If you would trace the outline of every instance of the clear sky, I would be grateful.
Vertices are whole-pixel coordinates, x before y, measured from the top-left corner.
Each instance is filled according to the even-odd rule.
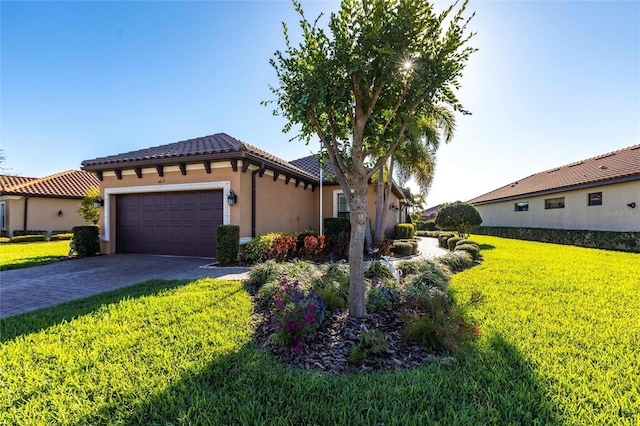
[[[273,98],[267,86],[276,83],[275,73],[268,62],[275,51],[284,47],[281,21],[296,27],[298,19],[289,1],[119,2],[1,2],[0,7],[1,23],[1,144],[10,173],[36,178],[70,169],[79,169],[83,160],[224,132],[290,161],[306,155],[318,147],[288,141],[294,135],[281,133],[284,121],[259,103]],[[640,143],[640,2],[636,1],[472,1],[468,9],[477,12],[469,27],[478,33],[471,44],[481,50],[471,55],[458,97],[473,116],[459,116],[455,140],[439,150],[436,177],[427,200],[430,206],[444,202],[469,199],[540,171]],[[338,9],[337,1],[302,2],[308,17]],[[449,2],[436,2],[440,10]]]

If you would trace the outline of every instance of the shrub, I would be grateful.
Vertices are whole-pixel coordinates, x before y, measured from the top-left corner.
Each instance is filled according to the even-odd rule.
[[[99,220],[99,208],[96,208],[94,205],[95,200],[99,197],[100,193],[99,188],[92,186],[87,188],[85,195],[82,200],[77,211],[78,214],[84,219],[86,224],[97,224]]]
[[[476,260],[479,256],[479,247],[471,244],[463,244],[455,247],[455,251],[464,251],[470,254]]]
[[[437,261],[442,264],[446,266],[453,272],[459,272],[468,268],[473,264],[473,256],[469,253],[465,251],[454,251],[438,258]]]
[[[14,243],[18,243],[37,242],[47,241],[47,237],[44,235],[22,235],[11,238],[10,242]]]
[[[323,235],[318,236],[314,235],[305,235],[303,241],[303,245],[299,249],[299,255],[304,259],[315,260],[319,259],[323,256],[325,248],[325,236]]]
[[[394,242],[394,252],[396,256],[407,256],[412,254],[413,250],[413,245],[410,243],[398,242]]]
[[[479,244],[476,242],[472,240],[466,239],[462,239],[457,242],[456,245],[457,246],[465,244],[469,244],[477,246],[479,249]]]
[[[95,255],[100,251],[99,234],[99,230],[98,226],[92,225],[85,226],[78,226],[73,228],[73,240],[78,257],[86,257]]]
[[[316,278],[320,276],[318,268],[312,263],[308,261],[297,261],[293,262],[287,262],[280,264],[280,279],[297,280],[300,286],[305,289],[311,288]]]
[[[229,265],[233,263],[237,260],[239,247],[240,229],[238,225],[219,225],[217,228],[217,250],[216,257],[220,265]]]
[[[324,226],[324,231],[326,238],[326,242],[327,250],[337,257],[347,259],[348,255],[351,227],[349,218],[325,218],[323,222]]]
[[[384,334],[377,330],[370,330],[359,335],[357,344],[353,348],[348,357],[348,362],[356,364],[364,364],[376,363],[378,357],[389,349],[389,345]]]
[[[374,251],[374,257],[379,258],[382,256],[389,256],[393,247],[393,242],[388,240],[374,240],[371,245],[371,247]]]
[[[47,236],[48,232],[44,230],[14,230],[13,233],[13,237],[16,237],[30,235],[42,235]]]
[[[51,236],[50,241],[67,240],[71,240],[73,237],[73,233],[59,233]]]
[[[387,280],[384,284],[373,286],[369,289],[366,295],[366,307],[368,312],[378,312],[392,309],[393,305],[398,299],[398,291],[393,281]]]
[[[255,263],[263,262],[269,259],[269,255],[274,239],[280,234],[276,233],[268,233],[255,236],[246,246],[244,252],[244,258],[248,261]]]
[[[417,274],[419,270],[419,262],[415,260],[403,260],[397,264],[396,268],[400,271],[402,276],[405,277]]]
[[[368,264],[365,268],[364,275],[366,278],[373,279],[377,278],[380,279],[390,279],[394,277],[391,271],[386,265],[379,261],[373,261]]]
[[[297,242],[297,237],[288,235],[280,234],[273,241],[269,254],[269,258],[277,261],[278,262],[283,262],[288,259],[292,258],[296,254]]]
[[[275,279],[280,277],[281,273],[281,269],[279,264],[272,260],[267,261],[256,265],[251,269],[249,276],[248,284],[253,285],[259,288],[266,284],[268,282]]]
[[[454,230],[462,237],[469,235],[472,229],[478,226],[482,223],[482,219],[477,209],[469,203],[457,201],[456,202],[443,205],[439,210],[436,216],[435,221],[438,228],[445,230]]]
[[[306,292],[300,289],[297,281],[281,280],[279,288],[273,293],[273,300],[271,308],[272,320],[269,324],[270,329],[275,330],[274,340],[281,345],[292,349],[295,354],[299,354],[309,338],[313,337],[324,317],[325,307],[321,297],[314,294],[313,290]]]
[[[457,242],[463,240],[462,238],[458,237],[452,237],[447,240],[447,248],[451,251],[453,251],[455,249],[456,245]]]
[[[448,239],[454,237],[455,235],[454,233],[448,232],[441,232],[438,237],[439,246],[442,248],[448,249],[448,242],[447,244]]]
[[[258,297],[262,303],[266,306],[270,306],[273,302],[275,293],[280,287],[280,279],[274,279],[269,281],[268,281],[261,286],[258,291]]]
[[[400,223],[395,225],[395,234],[397,239],[410,239],[414,237],[415,232],[415,228],[413,224],[407,223]]]
[[[0,243],[10,243],[11,241],[11,239],[7,237],[0,237]]]
[[[327,310],[332,311],[336,309],[343,308],[347,306],[347,302],[348,292],[346,297],[342,295],[342,291],[339,287],[335,281],[328,281],[320,280],[321,286],[315,287],[314,288],[316,295],[322,298]]]
[[[419,220],[415,222],[416,230],[419,231],[436,231],[437,229],[435,222],[435,220],[429,220],[425,221],[423,220]]]

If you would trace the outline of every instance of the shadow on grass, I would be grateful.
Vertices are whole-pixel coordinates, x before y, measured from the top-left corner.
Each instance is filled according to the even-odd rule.
[[[88,297],[63,303],[58,305],[0,319],[0,343],[11,340],[20,335],[34,333],[65,321],[85,315],[95,311],[103,306],[120,302],[122,300],[152,295],[167,290],[183,286],[194,280],[149,280],[141,283]]]
[[[218,357],[202,370],[183,377],[149,400],[131,408],[126,418],[121,418],[118,400],[103,407],[93,416],[82,421],[88,423],[108,421],[129,424],[161,424],[174,423],[207,424],[349,424],[356,425],[379,424],[395,425],[418,424],[561,424],[531,368],[516,349],[500,336],[492,336],[466,354],[453,366],[432,365],[410,370],[400,370],[393,373],[370,373],[332,376],[308,371],[288,369],[252,343],[236,352]]]
[[[496,248],[495,246],[488,244],[480,244],[479,247],[481,251],[484,250],[492,250]]]
[[[62,257],[59,255],[49,255],[47,256],[41,256],[31,257],[23,259],[17,259],[10,263],[0,265],[0,271],[5,271],[43,265],[59,261]]]

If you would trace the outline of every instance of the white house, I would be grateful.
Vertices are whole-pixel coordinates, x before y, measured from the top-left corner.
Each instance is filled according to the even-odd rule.
[[[535,174],[475,198],[469,201],[478,209],[483,219],[482,226],[570,229],[629,232],[627,231],[640,231],[640,144]]]

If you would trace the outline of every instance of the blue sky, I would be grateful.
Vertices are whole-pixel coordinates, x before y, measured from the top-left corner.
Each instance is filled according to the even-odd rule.
[[[281,21],[295,27],[298,19],[289,1],[127,2],[0,2],[1,27],[1,146],[7,158],[5,166],[14,174],[37,177],[79,167],[83,160],[224,132],[288,160],[308,155],[315,147],[288,141],[293,135],[281,134],[284,121],[259,103],[273,98],[267,86],[276,83],[275,74],[268,62],[275,50],[284,48]],[[472,1],[468,9],[477,12],[469,27],[478,33],[471,43],[480,50],[471,56],[458,97],[473,116],[459,116],[456,138],[439,151],[436,175],[427,204],[469,199],[531,174],[588,157],[640,143],[640,1],[514,1]],[[337,1],[302,2],[308,17],[338,9]],[[438,9],[449,3],[436,2]]]

